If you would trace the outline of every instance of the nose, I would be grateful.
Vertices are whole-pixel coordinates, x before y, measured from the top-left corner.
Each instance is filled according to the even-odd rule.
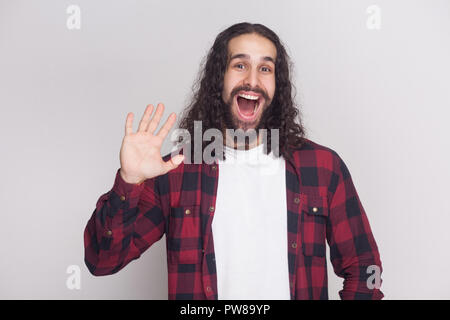
[[[247,74],[247,75],[244,80],[244,84],[245,86],[249,86],[252,88],[258,87],[260,85],[258,85],[259,83],[257,70],[255,70],[251,69]]]

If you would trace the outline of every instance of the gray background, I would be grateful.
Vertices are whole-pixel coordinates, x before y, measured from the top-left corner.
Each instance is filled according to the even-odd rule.
[[[168,111],[180,112],[186,104],[201,61],[218,33],[233,23],[244,21],[263,23],[277,32],[286,45],[295,65],[295,81],[309,138],[337,151],[349,167],[379,247],[384,268],[382,289],[388,299],[450,299],[449,264],[449,171],[450,43],[450,1],[331,1],[80,1],[0,1],[0,48],[1,166],[0,299],[77,299],[82,298],[167,299],[166,255],[164,238],[115,276],[92,277],[83,263],[83,231],[99,197],[110,189],[119,163],[119,154],[127,111],[140,120],[146,104],[164,102]],[[66,9],[73,3],[81,8],[81,30],[68,30]],[[66,286],[68,265],[81,266],[81,290],[69,290]],[[371,31],[366,25],[369,15],[366,10],[371,4],[381,7],[381,29]],[[336,300],[343,281],[334,275],[329,264],[329,296]],[[162,151],[167,152],[171,146],[168,142]]]

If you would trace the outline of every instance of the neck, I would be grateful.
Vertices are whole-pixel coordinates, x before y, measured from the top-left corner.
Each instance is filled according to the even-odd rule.
[[[248,135],[244,134],[238,134],[234,133],[234,135],[228,130],[226,130],[226,138],[225,145],[228,147],[235,149],[246,150],[251,149],[261,144],[262,142],[262,137],[260,132],[257,133],[257,136],[251,135],[253,134]]]

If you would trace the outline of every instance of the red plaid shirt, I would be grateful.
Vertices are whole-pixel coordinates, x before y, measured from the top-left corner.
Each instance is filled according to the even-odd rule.
[[[85,263],[92,274],[98,276],[116,273],[166,234],[169,299],[218,299],[214,248],[211,224],[214,214],[219,172],[219,164],[180,164],[178,168],[164,175],[147,180],[139,185],[128,184],[122,180],[118,169],[112,190],[100,197],[84,232],[85,252]],[[343,161],[335,151],[306,139],[305,145],[293,152],[293,160],[286,160],[287,238],[288,262],[291,299],[328,299],[326,247],[326,240],[330,248],[330,259],[336,274],[345,279],[343,289],[339,292],[341,299],[382,299],[383,293],[377,288],[369,289],[367,283],[372,273],[368,272],[367,266],[376,265],[382,270],[378,249],[370,228],[368,220],[347,168]]]

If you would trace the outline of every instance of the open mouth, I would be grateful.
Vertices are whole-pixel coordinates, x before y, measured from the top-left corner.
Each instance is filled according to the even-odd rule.
[[[246,121],[251,121],[255,119],[258,113],[261,103],[263,99],[260,95],[249,94],[245,93],[239,93],[236,97],[237,107],[238,113],[241,118]]]

